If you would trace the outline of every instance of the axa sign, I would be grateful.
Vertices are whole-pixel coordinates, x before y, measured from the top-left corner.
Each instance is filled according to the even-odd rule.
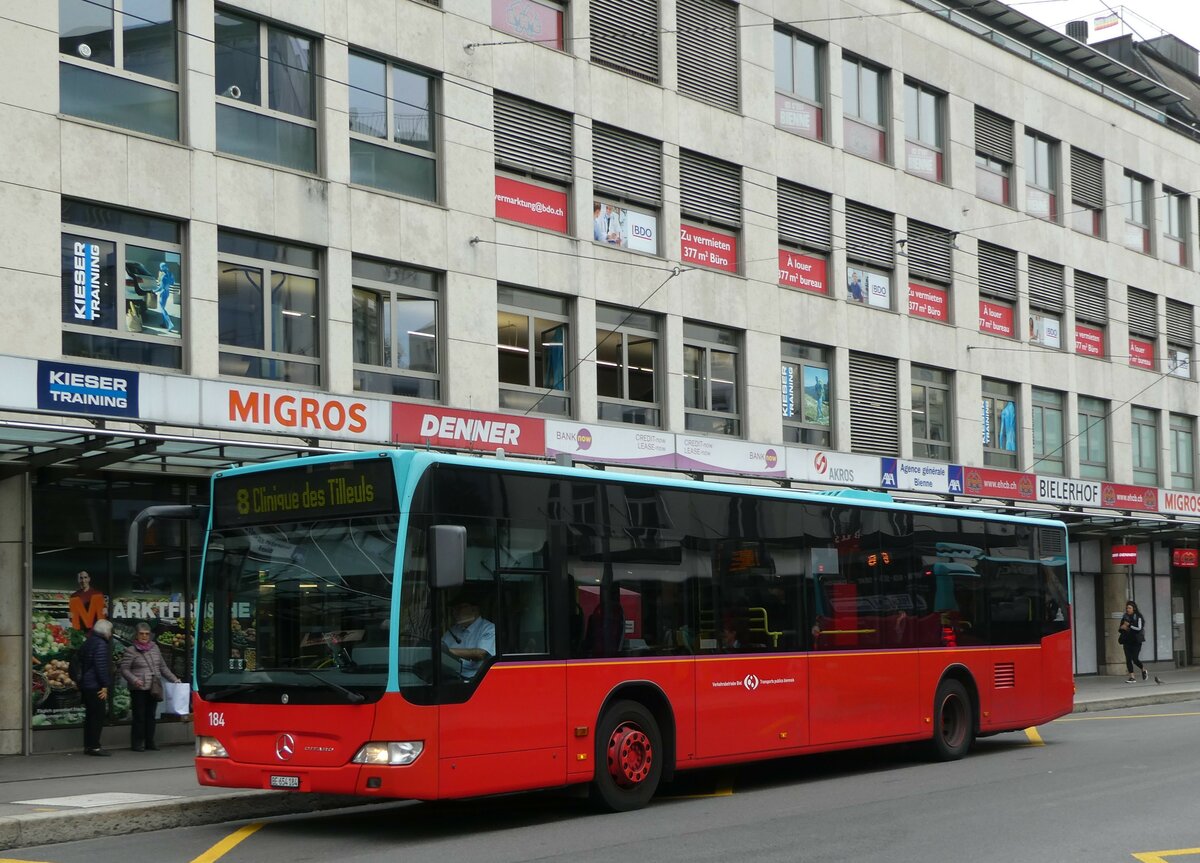
[[[503,449],[506,453],[543,456],[545,452],[545,432],[543,419],[408,404],[394,403],[392,407],[392,441],[396,443],[425,444],[437,447],[493,452]]]

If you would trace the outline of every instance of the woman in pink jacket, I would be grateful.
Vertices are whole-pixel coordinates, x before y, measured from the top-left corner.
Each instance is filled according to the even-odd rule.
[[[158,750],[154,741],[155,725],[155,716],[159,699],[152,694],[152,688],[156,679],[161,677],[171,682],[180,682],[166,664],[157,645],[153,640],[150,626],[145,623],[137,623],[135,641],[124,653],[119,664],[119,672],[127,683],[131,698],[132,712],[131,747],[133,751]],[[161,692],[161,680],[159,686]]]

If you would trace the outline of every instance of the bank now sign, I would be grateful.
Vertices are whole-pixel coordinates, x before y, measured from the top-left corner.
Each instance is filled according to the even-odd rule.
[[[501,449],[510,454],[545,456],[545,424],[543,419],[410,404],[394,403],[392,407],[392,442],[425,445],[434,447],[472,450],[491,453]]]

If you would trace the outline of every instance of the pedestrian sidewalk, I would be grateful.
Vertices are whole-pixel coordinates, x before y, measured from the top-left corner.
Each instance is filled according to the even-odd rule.
[[[80,752],[0,757],[0,851],[73,840],[235,820],[252,819],[378,803],[376,799],[300,794],[281,791],[220,789],[199,785],[195,777],[192,745],[166,747],[154,753],[115,749],[111,758],[88,758]],[[1126,683],[1124,675],[1076,677],[1075,712],[1084,712],[1200,699],[1200,667],[1151,671],[1147,682]]]

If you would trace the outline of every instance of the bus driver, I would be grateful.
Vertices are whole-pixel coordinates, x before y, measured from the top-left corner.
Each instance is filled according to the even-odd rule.
[[[468,680],[474,677],[483,661],[495,654],[496,637],[494,624],[480,616],[479,605],[470,599],[460,597],[454,601],[450,607],[453,622],[443,637],[442,642],[450,654],[462,660],[462,677]]]

